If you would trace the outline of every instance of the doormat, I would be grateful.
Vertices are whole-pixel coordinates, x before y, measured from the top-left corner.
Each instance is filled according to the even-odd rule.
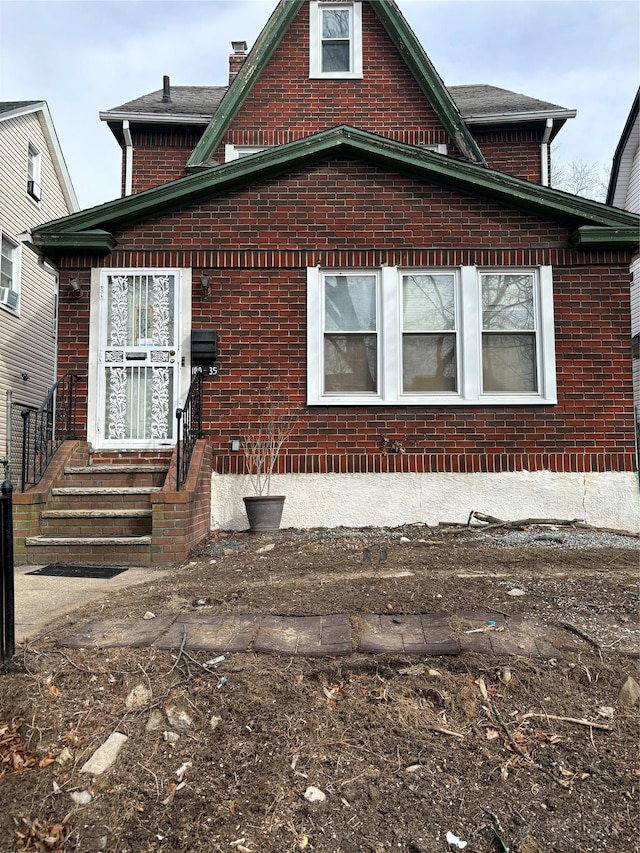
[[[109,579],[127,570],[127,567],[107,566],[98,566],[55,564],[50,564],[43,567],[27,573],[26,574],[32,575],[79,578]]]

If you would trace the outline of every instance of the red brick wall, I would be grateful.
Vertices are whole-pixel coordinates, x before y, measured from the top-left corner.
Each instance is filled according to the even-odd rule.
[[[347,124],[410,144],[448,144],[450,156],[458,159],[460,155],[437,113],[430,105],[378,18],[367,3],[363,3],[363,80],[337,80],[309,79],[309,7],[305,4],[285,35],[227,132],[223,142],[238,145],[276,145],[295,140],[340,124]],[[540,183],[540,154],[531,131],[478,134],[478,141],[489,166]],[[224,162],[224,146],[220,145],[216,157]]]
[[[439,118],[424,96],[374,12],[366,2],[363,7],[363,80],[343,80],[309,79],[309,9],[306,3],[289,28],[232,124],[224,141],[236,144],[271,144],[293,140],[341,124],[347,124],[404,141],[418,143],[453,143]]]
[[[568,247],[569,229],[551,221],[355,162],[331,162],[307,167],[280,180],[274,179],[117,232],[117,251],[100,263],[109,266],[193,266],[193,326],[219,330],[220,375],[205,382],[205,433],[213,445],[218,471],[233,470],[241,454],[229,454],[230,442],[248,416],[247,403],[271,383],[285,389],[293,404],[304,406],[306,384],[306,267],[320,263],[325,266],[426,265],[554,265],[558,401],[557,406],[315,407],[303,412],[283,464],[287,470],[538,470],[632,470],[634,465],[633,410],[629,337],[628,252],[580,251]],[[87,366],[88,292],[86,288],[79,299],[64,296],[61,303],[60,371]],[[72,256],[61,261],[63,283],[78,267],[82,283],[88,282],[90,260]],[[380,447],[384,436],[400,441],[406,452],[401,456],[384,456]],[[199,280],[203,270],[210,276],[210,294],[202,297]]]
[[[185,165],[205,129],[189,129],[173,130],[132,130],[133,156],[132,183],[132,192],[136,193],[185,176]],[[122,164],[122,192],[124,196],[125,166],[125,151],[123,151]]]
[[[512,131],[510,130],[484,132],[473,130],[473,135],[486,159],[488,167],[498,171],[540,184],[541,180],[541,134],[533,130]]]

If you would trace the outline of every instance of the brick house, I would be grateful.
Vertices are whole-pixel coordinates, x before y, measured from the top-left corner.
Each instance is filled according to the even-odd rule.
[[[255,402],[277,388],[301,414],[282,456],[272,491],[287,495],[282,526],[389,525],[413,522],[465,521],[473,509],[504,517],[579,517],[599,526],[638,530],[638,504],[629,337],[629,262],[637,242],[638,216],[549,188],[549,144],[573,111],[488,85],[446,88],[394,1],[388,0],[290,0],[279,3],[248,56],[243,43],[234,43],[228,87],[176,87],[165,77],[163,89],[101,114],[123,148],[122,198],[45,225],[34,232],[33,244],[61,270],[59,369],[88,377],[79,433],[95,463],[175,454],[174,409],[183,402],[192,376],[192,340],[201,329],[218,332],[216,374],[204,378],[202,449],[186,492],[209,498],[212,528],[246,528],[242,497],[248,493],[242,454],[234,448]],[[195,527],[186,508],[175,523],[188,545],[205,535],[209,520],[201,502]],[[173,512],[175,493],[165,484],[162,513]],[[169,537],[152,554],[155,561],[170,554]],[[82,286],[79,297],[67,284],[76,277]]]

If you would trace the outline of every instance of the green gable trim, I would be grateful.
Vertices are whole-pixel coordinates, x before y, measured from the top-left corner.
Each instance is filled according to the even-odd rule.
[[[485,160],[476,142],[469,131],[449,93],[417,38],[402,15],[394,0],[370,0],[370,4],[427,98],[437,113],[461,153],[472,162],[487,165]],[[206,163],[213,156],[233,119],[240,109],[291,23],[306,0],[281,0],[254,45],[237,76],[231,85],[220,106],[187,162],[187,169],[191,170]]]
[[[640,242],[640,224],[635,227],[622,227],[606,228],[594,226],[583,226],[575,231],[570,238],[571,245],[584,248],[599,247],[621,247],[625,246],[632,247]]]
[[[71,233],[60,232],[56,233],[36,233],[35,228],[32,233],[33,245],[48,255],[60,251],[76,250],[84,252],[95,252],[101,254],[110,253],[118,243],[111,234],[106,231],[97,229]]]
[[[54,237],[56,247],[80,248],[77,243],[86,236],[88,243],[107,240],[98,229],[112,230],[219,195],[249,186],[262,180],[289,173],[309,163],[349,157],[480,197],[495,199],[513,208],[534,212],[578,229],[585,225],[592,225],[612,234],[611,245],[621,238],[625,246],[629,232],[640,227],[640,216],[563,192],[538,185],[472,164],[450,158],[350,127],[341,126],[336,128],[203,171],[164,185],[83,211],[32,229],[35,242]]]
[[[260,34],[214,116],[187,162],[187,169],[201,165],[212,157],[229,125],[250,93],[261,71],[267,64],[288,28],[302,6],[305,0],[281,0]]]
[[[419,41],[401,13],[394,0],[370,0],[373,9],[427,98],[432,105],[460,151],[471,162],[486,165],[486,161],[477,144],[468,129],[446,87]]]

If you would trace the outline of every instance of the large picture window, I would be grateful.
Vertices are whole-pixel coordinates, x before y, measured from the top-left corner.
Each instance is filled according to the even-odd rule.
[[[519,269],[481,269],[474,267],[432,270],[385,267],[375,270],[308,270],[308,403],[313,404],[400,404],[404,405],[556,403],[552,278],[550,267]]]
[[[362,40],[361,3],[357,0],[347,3],[325,2],[318,0],[311,0],[310,7],[310,76],[337,78],[362,77]]]

